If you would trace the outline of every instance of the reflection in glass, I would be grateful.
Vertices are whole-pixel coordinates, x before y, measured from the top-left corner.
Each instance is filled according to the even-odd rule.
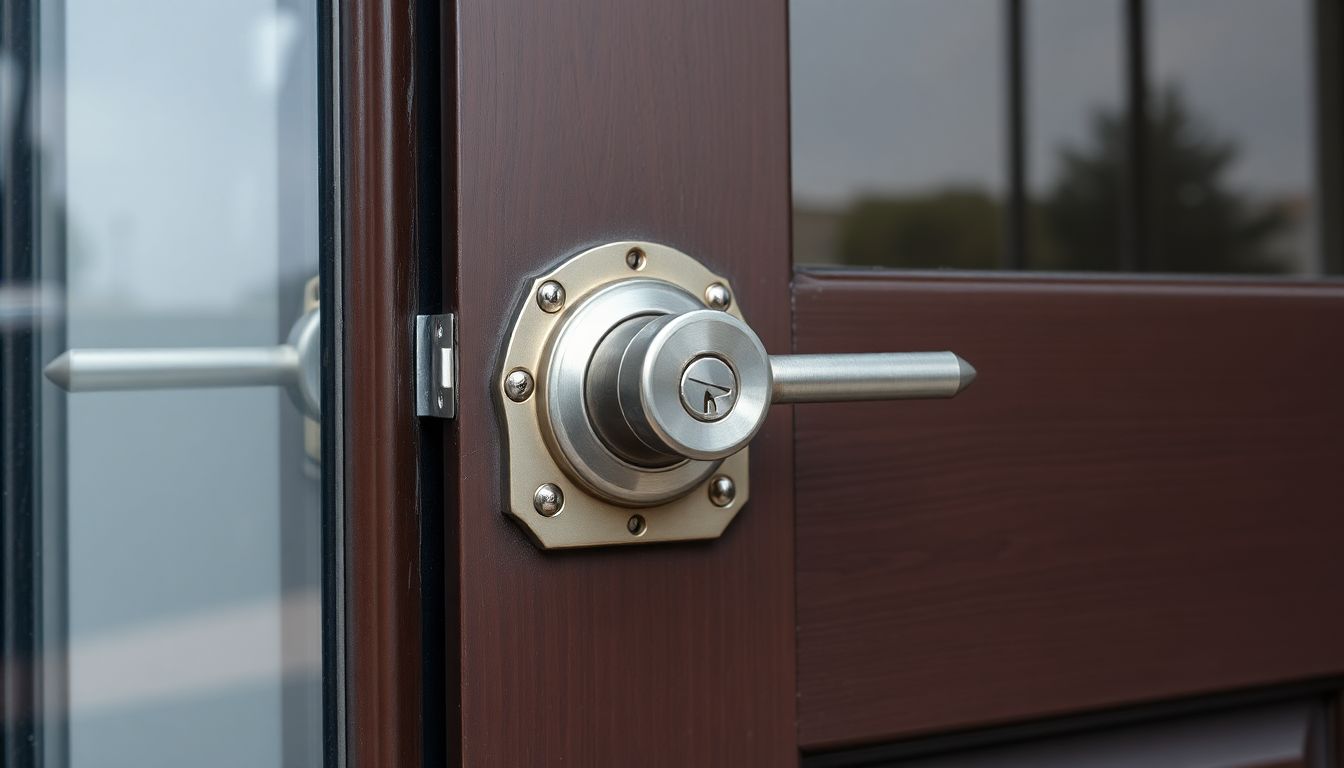
[[[800,263],[918,267],[991,268],[997,264],[1000,252],[1003,185],[1000,13],[998,0],[853,0],[840,4],[824,0],[795,0],[791,4],[791,74],[795,259]]]
[[[1027,55],[1027,193],[1030,197],[1027,268],[1055,270],[1112,270],[1122,264],[1122,217],[1126,154],[1122,126],[1099,124],[1124,114],[1122,0],[1030,0],[1025,6],[1025,48]],[[1098,162],[1082,149],[1100,134],[1108,134],[1117,154],[1108,162]]]
[[[1028,269],[1318,275],[1341,260],[1325,253],[1323,232],[1331,232],[1339,212],[1319,197],[1340,169],[1322,167],[1316,141],[1320,114],[1315,80],[1337,35],[1320,32],[1309,0],[1050,0],[929,2],[884,0],[839,3],[793,0],[791,18],[795,261],[800,264],[988,268],[1014,264]]]
[[[1151,49],[1147,165],[1151,237],[1145,267],[1151,271],[1320,274],[1323,265],[1313,235],[1315,228],[1312,53],[1308,0],[1162,0],[1150,3],[1147,31]]]
[[[44,393],[65,410],[43,423],[43,441],[63,454],[64,473],[46,478],[50,498],[64,497],[63,589],[44,608],[63,615],[68,655],[48,652],[67,663],[64,710],[49,712],[47,765],[299,766],[321,764],[319,476],[313,430],[280,388],[168,390],[61,394],[47,381]],[[43,54],[44,197],[54,232],[42,245],[49,272],[65,274],[63,345],[70,348],[271,346],[282,342],[303,309],[305,285],[318,271],[316,0],[231,0],[225,3],[183,3],[178,0],[41,0],[42,27],[64,32]]]

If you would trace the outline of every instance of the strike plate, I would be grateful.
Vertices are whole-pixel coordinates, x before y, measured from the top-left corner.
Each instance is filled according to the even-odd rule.
[[[457,371],[455,314],[417,315],[415,332],[416,415],[450,419],[456,417],[457,395]]]
[[[677,498],[648,507],[616,503],[592,490],[559,450],[547,412],[548,369],[558,333],[593,294],[623,281],[655,281],[670,284],[701,303],[743,318],[727,280],[709,271],[696,260],[672,248],[645,242],[617,242],[593,248],[569,259],[528,284],[521,297],[494,382],[495,397],[504,425],[503,457],[505,513],[514,519],[538,546],[545,549],[638,544],[718,538],[749,498],[748,448],[728,457],[696,486]],[[722,494],[711,494],[712,483],[730,477],[736,492],[726,502]],[[647,471],[653,481],[659,472]]]

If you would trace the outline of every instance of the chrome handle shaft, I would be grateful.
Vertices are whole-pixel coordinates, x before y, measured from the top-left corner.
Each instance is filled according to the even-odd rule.
[[[71,349],[58,356],[44,369],[47,378],[69,392],[288,385],[297,381],[300,366],[298,351],[288,344],[272,347],[159,349],[149,348],[96,349]]]
[[[304,313],[296,323],[286,344],[269,347],[185,348],[142,348],[70,349],[55,358],[43,369],[47,379],[71,393],[110,391],[271,386],[284,386],[297,406],[309,417],[316,419],[320,413],[320,313],[314,308]]]
[[[774,355],[769,358],[773,378],[771,402],[777,404],[939,398],[953,397],[970,385],[977,374],[973,366],[952,352]]]
[[[706,461],[720,460],[741,450],[762,427],[771,404],[811,403],[953,397],[970,385],[977,371],[953,352],[787,355],[769,355],[758,337],[741,319],[719,310],[699,309],[691,311],[625,319],[613,328],[593,332],[571,367],[562,371],[576,391],[574,396],[553,397],[551,403],[572,403],[571,411],[556,411],[555,423],[579,421],[609,451],[631,466],[663,469],[687,459]]]

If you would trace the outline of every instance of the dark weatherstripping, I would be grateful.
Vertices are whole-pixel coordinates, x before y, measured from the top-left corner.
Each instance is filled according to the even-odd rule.
[[[50,715],[63,712],[66,690],[63,665],[47,663],[62,657],[65,648],[64,503],[59,481],[64,471],[63,452],[43,443],[41,425],[64,418],[59,398],[40,386],[42,360],[63,342],[59,295],[63,246],[59,226],[50,226],[49,217],[63,215],[59,207],[45,202],[47,161],[62,150],[60,124],[37,125],[42,90],[37,87],[44,41],[60,39],[59,17],[47,19],[48,29],[40,29],[37,0],[6,0],[0,9],[0,104],[5,105],[4,130],[0,130],[0,308],[0,763],[10,768],[29,768],[62,762],[67,744],[63,717]],[[50,86],[59,72],[41,72]]]

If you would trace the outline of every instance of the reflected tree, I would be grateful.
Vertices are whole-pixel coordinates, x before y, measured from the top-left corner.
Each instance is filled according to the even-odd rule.
[[[859,199],[844,213],[840,221],[837,244],[841,262],[851,265],[908,268],[949,267],[971,269],[992,269],[996,267],[1000,246],[1001,204],[988,193],[974,188],[950,188],[929,193],[887,197],[872,196]]]
[[[1035,269],[1076,270],[1115,270],[1121,268],[1126,185],[1143,176],[1148,249],[1141,256],[1144,271],[1194,273],[1283,273],[1295,271],[1293,235],[1299,234],[1302,212],[1293,199],[1260,199],[1235,185],[1229,176],[1240,155],[1236,142],[1219,135],[1193,113],[1177,88],[1163,89],[1150,107],[1146,132],[1147,174],[1135,174],[1131,168],[1125,114],[1099,109],[1093,116],[1090,136],[1081,144],[1060,147],[1058,176],[1029,209],[1030,266]],[[969,185],[952,187],[894,195],[867,195],[841,210],[808,210],[807,228],[819,226],[834,233],[832,244],[838,262],[849,265],[912,268],[997,269],[1003,244],[1004,209],[1000,199],[987,190]],[[795,236],[803,236],[804,218],[795,218]]]
[[[1202,273],[1276,273],[1293,269],[1284,241],[1293,221],[1288,205],[1281,202],[1257,202],[1234,187],[1227,177],[1239,154],[1236,142],[1219,136],[1193,114],[1176,88],[1165,89],[1153,100],[1145,138],[1148,156],[1145,198],[1149,225],[1147,253],[1142,254],[1144,271]],[[1114,112],[1100,111],[1094,116],[1089,145],[1081,147],[1067,146],[1060,149],[1060,173],[1037,216],[1043,218],[1043,236],[1033,267],[1078,270],[1116,269],[1118,265],[1123,194],[1129,176],[1125,117]]]

